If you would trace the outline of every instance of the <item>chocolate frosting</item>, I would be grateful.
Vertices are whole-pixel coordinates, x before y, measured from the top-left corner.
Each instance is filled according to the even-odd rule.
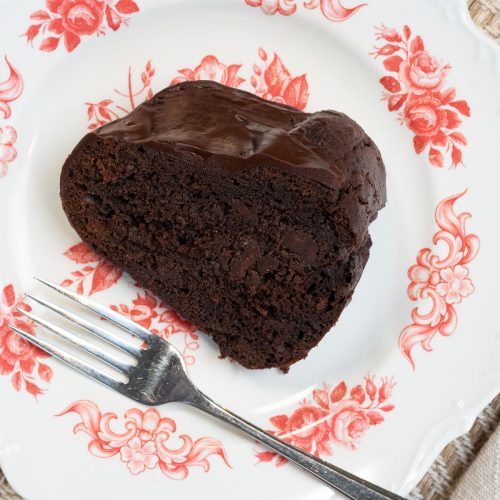
[[[338,167],[337,162],[367,137],[359,126],[344,114],[331,111],[322,111],[309,114],[279,103],[264,100],[250,93],[209,81],[196,81],[177,84],[156,94],[153,99],[142,104],[129,115],[100,128],[96,133],[101,136],[112,136],[136,143],[147,143],[149,147],[189,152],[206,157],[217,155],[227,169],[249,168],[253,165],[265,163],[266,158],[272,159],[272,165],[278,162],[284,170],[291,169],[307,179],[321,183],[328,187],[339,188],[349,177],[349,173]],[[323,134],[327,142],[328,148],[321,139]]]

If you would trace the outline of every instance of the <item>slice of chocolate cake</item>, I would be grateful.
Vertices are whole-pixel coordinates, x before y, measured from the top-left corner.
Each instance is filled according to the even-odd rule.
[[[331,110],[308,114],[211,81],[185,82],[163,90],[127,116],[86,135],[65,162],[61,176],[61,199],[67,217],[84,242],[177,310],[185,318],[210,335],[218,345],[222,356],[229,356],[247,368],[288,367],[308,354],[337,320],[353,293],[367,260],[371,243],[367,228],[386,201],[384,165],[377,147],[359,126],[346,115]]]

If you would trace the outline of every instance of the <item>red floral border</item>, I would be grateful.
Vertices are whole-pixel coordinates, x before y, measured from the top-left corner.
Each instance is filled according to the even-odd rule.
[[[5,81],[0,82],[0,115],[5,121],[11,117],[11,110],[10,103],[19,98],[23,90],[23,81],[19,72],[10,62],[5,55],[5,62],[9,70],[9,75]],[[15,146],[17,139],[17,134],[16,130],[13,126],[0,123],[0,152],[0,178],[7,176],[9,163],[13,162],[17,156],[17,152]]]
[[[380,385],[376,385],[374,376],[367,375],[363,385],[356,385],[348,392],[347,384],[343,381],[334,387],[326,385],[321,389],[314,390],[312,394],[312,400],[304,399],[298,408],[290,415],[279,415],[269,418],[274,429],[266,431],[301,449],[318,457],[331,456],[335,446],[341,446],[349,449],[355,450],[366,431],[372,426],[382,423],[385,419],[384,414],[394,410],[394,405],[388,403],[395,385],[393,378],[380,378]],[[257,463],[275,461],[276,467],[287,463],[287,459],[271,451],[259,451],[255,453]]]
[[[458,321],[455,307],[474,291],[474,286],[469,277],[469,270],[467,266],[477,255],[480,245],[479,236],[467,232],[466,223],[471,216],[467,211],[457,215],[454,210],[454,205],[466,192],[462,192],[445,199],[438,204],[435,213],[435,219],[439,230],[434,234],[433,242],[436,247],[434,252],[429,248],[424,248],[419,251],[415,264],[408,269],[409,282],[408,295],[412,301],[423,301],[423,305],[431,305],[431,309],[417,307],[411,312],[412,322],[403,329],[399,336],[399,348],[411,365],[415,367],[411,352],[415,345],[420,344],[425,351],[431,351],[431,341],[437,333],[444,336],[449,336],[456,330]],[[441,243],[446,249],[446,253],[442,257],[437,248]]]
[[[41,36],[43,38],[38,48],[42,51],[51,52],[57,49],[62,39],[65,49],[71,53],[80,43],[82,37],[95,35],[100,36],[105,35],[107,27],[116,32],[123,25],[129,25],[129,14],[134,14],[140,10],[136,2],[132,0],[45,0],[46,10],[37,10],[31,14],[30,18],[33,22],[24,34],[29,44],[33,45],[34,40]]]
[[[25,317],[15,309],[19,308],[31,312],[31,307],[24,301],[24,297],[15,293],[14,285],[8,284],[3,289],[0,295],[0,376],[9,376],[13,387],[17,392],[24,388],[29,393],[36,397],[44,393],[53,376],[52,368],[42,361],[50,356],[10,330],[9,325],[12,324],[23,330],[35,336],[35,323]]]
[[[456,88],[447,86],[447,78],[451,66],[440,61],[425,49],[424,42],[420,35],[412,35],[410,27],[405,25],[401,33],[394,28],[389,28],[383,25],[376,28],[376,39],[388,42],[383,46],[375,47],[371,55],[382,58],[384,67],[390,74],[381,78],[380,82],[385,90],[381,99],[387,100],[388,110],[392,112],[400,110],[400,120],[414,133],[413,142],[414,150],[418,155],[427,150],[429,163],[436,167],[444,167],[446,155],[451,158],[450,167],[456,167],[462,163],[462,147],[468,145],[465,136],[457,130],[462,122],[459,114],[469,118],[471,112],[466,100],[456,100]]]
[[[143,411],[137,408],[131,408],[125,412],[121,432],[112,429],[117,418],[116,413],[102,413],[96,403],[80,399],[55,416],[61,416],[71,413],[79,415],[81,421],[74,426],[73,433],[84,432],[92,438],[88,445],[89,453],[100,458],[108,458],[119,455],[122,462],[126,464],[131,474],[137,475],[145,471],[159,468],[164,475],[172,479],[180,480],[187,479],[193,467],[201,467],[205,473],[211,469],[210,457],[219,456],[228,467],[230,467],[224,446],[219,440],[209,437],[203,437],[195,440],[187,434],[176,435],[177,425],[173,419],[162,416],[154,407]],[[174,437],[182,442],[180,446],[172,448],[170,440]]]
[[[343,4],[341,0],[306,0],[302,3],[306,9],[312,10],[319,7],[323,16],[327,19],[334,22],[340,22],[345,21],[351,17],[363,7],[369,4],[363,3],[347,9]],[[295,0],[245,0],[245,3],[253,7],[259,7],[264,14],[269,15],[273,15],[277,13],[286,16],[296,13],[297,7]]]

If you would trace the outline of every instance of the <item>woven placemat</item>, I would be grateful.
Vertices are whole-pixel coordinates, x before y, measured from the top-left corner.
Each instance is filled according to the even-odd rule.
[[[500,395],[498,395],[483,411],[478,417],[469,432],[461,436],[446,446],[427,473],[410,495],[411,500],[445,500],[449,498],[462,474],[466,471],[490,436],[500,423]],[[481,499],[476,500],[494,500],[492,499]]]
[[[471,16],[475,23],[482,28],[482,30],[489,35],[499,43],[500,43],[500,0],[469,0],[468,3]]]
[[[409,496],[415,500],[445,500],[449,498],[458,480],[474,459],[485,442],[500,423],[500,394],[481,413],[468,433],[458,438],[446,446],[422,480]],[[487,34],[500,43],[500,0],[468,0],[469,10],[473,19]],[[0,500],[21,500],[8,483],[0,469]]]

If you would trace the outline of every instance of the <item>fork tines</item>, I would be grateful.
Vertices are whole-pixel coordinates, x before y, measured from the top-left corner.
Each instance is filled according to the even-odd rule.
[[[41,326],[107,364],[120,373],[126,376],[135,368],[136,363],[125,361],[88,341],[28,311],[17,307],[17,311]],[[9,327],[25,339],[63,362],[104,384],[117,389],[124,385],[122,381],[99,370],[48,340],[37,337],[20,329],[16,325],[10,324]],[[131,320],[86,297],[80,295],[51,282],[35,277],[40,282],[110,321],[128,333],[149,343],[155,338],[153,334]],[[104,328],[45,300],[26,294],[29,298],[112,345],[125,352],[137,360],[143,350],[141,347],[110,332]]]

